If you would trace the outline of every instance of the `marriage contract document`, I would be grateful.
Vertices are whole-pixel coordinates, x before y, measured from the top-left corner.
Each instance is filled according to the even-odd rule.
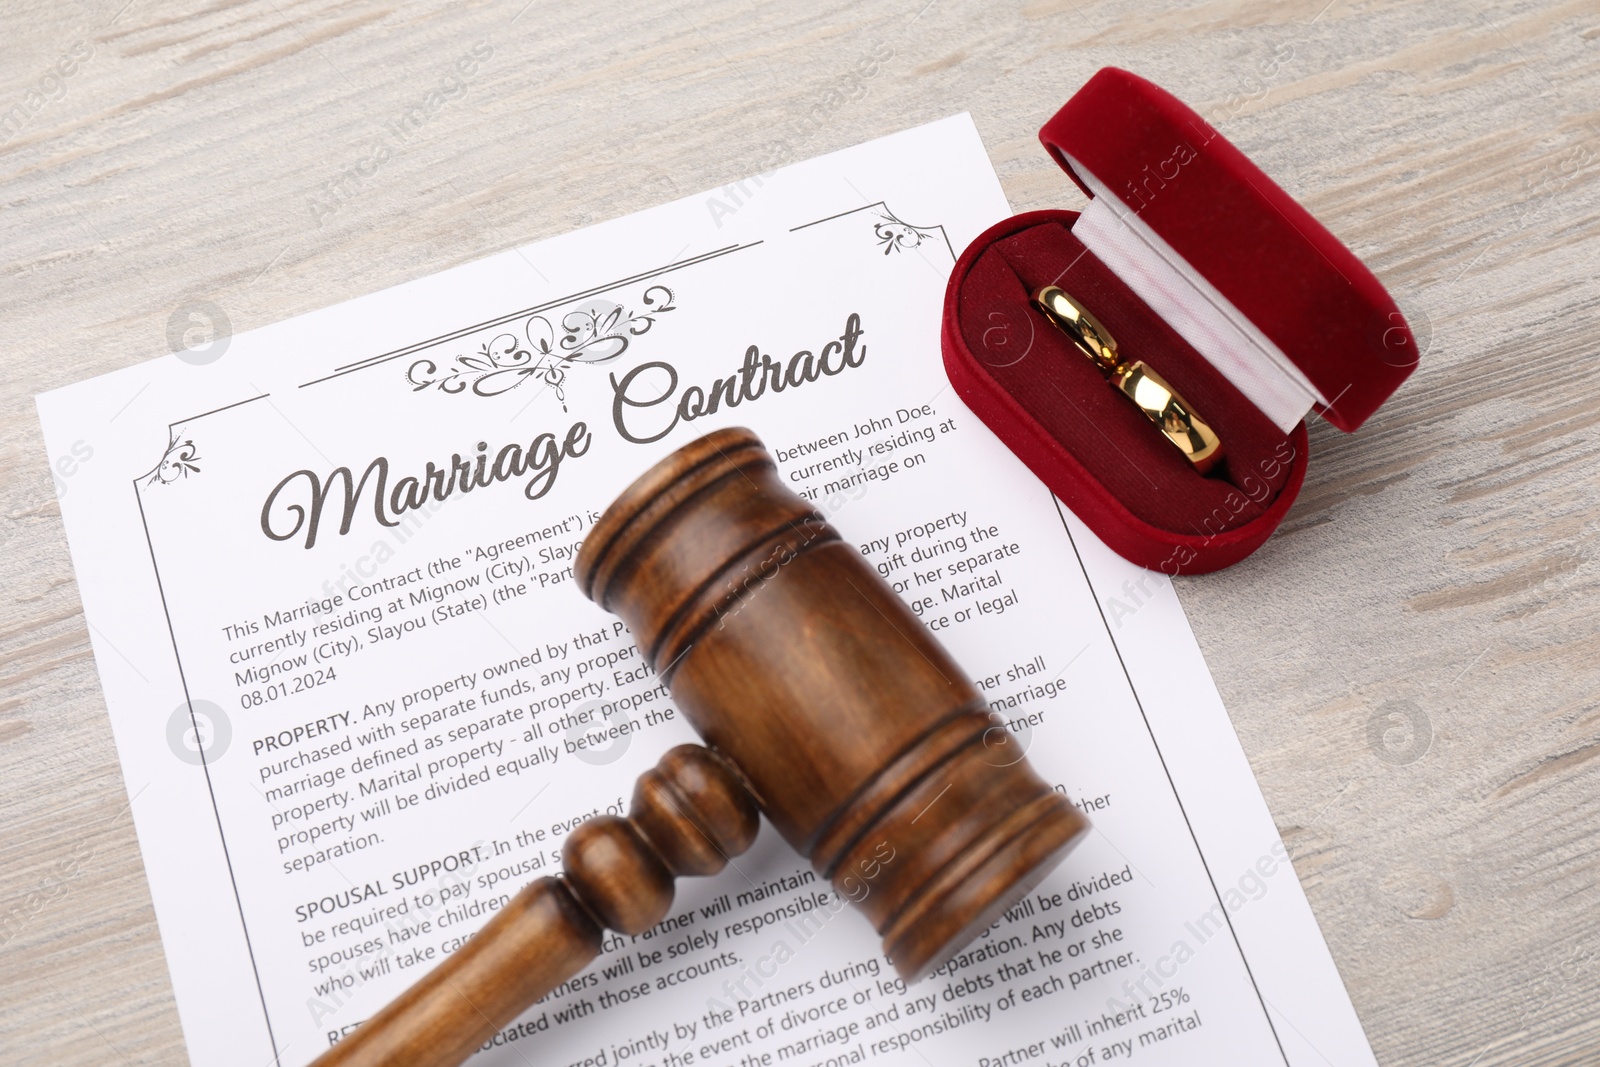
[[[932,978],[906,988],[880,954],[876,934],[770,830],[718,877],[681,880],[670,917],[640,937],[609,935],[601,958],[494,1037],[473,1062],[588,1067],[919,1065],[958,1067],[1373,1065],[1373,1057],[1168,580],[1115,558],[965,409],[944,380],[938,345],[942,294],[957,252],[1009,208],[970,119],[961,115],[47,394],[37,401],[52,456],[84,456],[61,507],[190,1056],[201,1067],[306,1064],[458,947],[528,880],[558,871],[562,837],[586,817],[624,811],[635,777],[692,733],[622,625],[577,592],[570,567],[585,534],[616,493],[667,452],[716,427],[745,424],[764,437],[788,483],[821,510],[953,651],[1041,774],[1087,813],[1095,829],[1056,872]]]

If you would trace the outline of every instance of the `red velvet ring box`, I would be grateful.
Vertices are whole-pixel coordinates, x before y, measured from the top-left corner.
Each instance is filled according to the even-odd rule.
[[[1357,429],[1408,376],[1419,358],[1410,330],[1382,285],[1344,245],[1188,106],[1152,83],[1121,69],[1099,71],[1040,131],[1043,145],[1092,200],[1084,211],[1028,211],[983,232],[959,258],[948,284],[941,337],[948,378],[967,405],[1108,545],[1132,562],[1170,574],[1206,572],[1233,564],[1260,546],[1283,519],[1303,482],[1307,463],[1306,416],[1313,411],[1342,431]],[[1219,435],[1227,457],[1209,476],[1201,476],[1181,453],[1029,299],[1052,283],[1073,296],[1109,329],[1125,361],[1140,360],[1164,378]]]

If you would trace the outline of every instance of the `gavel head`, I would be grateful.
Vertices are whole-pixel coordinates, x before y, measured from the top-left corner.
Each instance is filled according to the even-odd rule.
[[[774,828],[873,923],[900,975],[911,981],[939,967],[1044,877],[1087,830],[1087,822],[1062,794],[1039,779],[974,685],[883,580],[813,507],[783,484],[772,458],[751,430],[716,430],[672,454],[630,486],[594,525],[574,564],[575,578],[585,594],[626,621],[642,651],[700,736],[737,770]]]

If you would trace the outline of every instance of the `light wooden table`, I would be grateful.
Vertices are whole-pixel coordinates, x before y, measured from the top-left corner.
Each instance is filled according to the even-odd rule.
[[[1407,308],[1427,349],[1421,372],[1355,437],[1315,424],[1310,479],[1283,532],[1231,572],[1181,582],[1180,594],[1381,1063],[1470,1067],[1600,1063],[1600,808],[1600,632],[1594,545],[1600,489],[1600,242],[1600,10],[1593,0],[1176,0],[800,2],[387,4],[369,0],[9,1],[0,17],[0,109],[0,155],[0,1005],[0,1062],[98,1065],[184,1062],[181,1035],[63,535],[53,486],[31,395],[164,352],[174,310],[207,299],[240,331],[763,170],[780,150],[801,159],[964,109],[972,111],[1016,210],[1080,202],[1035,141],[1036,127],[1100,65],[1146,73],[1189,100],[1365,258]],[[479,41],[494,49],[468,87],[375,166],[372,151],[421,93]],[[866,82],[849,76],[865,55],[893,51]]]

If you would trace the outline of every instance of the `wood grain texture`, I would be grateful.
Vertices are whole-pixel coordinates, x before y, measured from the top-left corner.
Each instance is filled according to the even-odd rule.
[[[748,427],[719,429],[684,445],[637,478],[589,529],[573,564],[574,582],[584,594],[621,618],[689,724],[738,773],[768,821],[883,937],[883,952],[908,984],[934,971],[992,924],[1057,865],[1088,830],[1088,820],[1020,757],[996,751],[992,739],[1005,728],[973,683],[876,570],[783,480],[772,455]],[[839,359],[849,365],[855,348],[855,315],[850,318]],[[563,849],[570,873],[575,840],[601,821],[595,818],[572,833]],[[613,929],[636,932],[591,907]]]
[[[642,4],[502,1],[446,5],[323,0],[12,2],[0,15],[0,110],[9,115],[79,41],[90,51],[55,98],[0,131],[0,955],[0,1062],[54,1064],[184,1063],[180,1033],[127,806],[145,784],[121,780],[72,577],[52,483],[31,395],[166,351],[169,317],[192,300],[212,300],[239,331],[960,110],[971,110],[1016,210],[1082,203],[1033,138],[1038,125],[1099,65],[1126,65],[1186,98],[1365,258],[1410,313],[1428,346],[1420,372],[1353,438],[1316,423],[1308,484],[1284,529],[1256,556],[1230,571],[1180,582],[1179,592],[1381,1063],[1390,1065],[1579,1065],[1600,1058],[1600,880],[1592,842],[1600,831],[1600,653],[1594,535],[1600,515],[1597,235],[1600,231],[1600,25],[1592,0],[1081,0]],[[495,49],[466,91],[400,140],[387,130],[478,41]],[[886,45],[894,53],[869,80],[851,78],[859,60]]]

